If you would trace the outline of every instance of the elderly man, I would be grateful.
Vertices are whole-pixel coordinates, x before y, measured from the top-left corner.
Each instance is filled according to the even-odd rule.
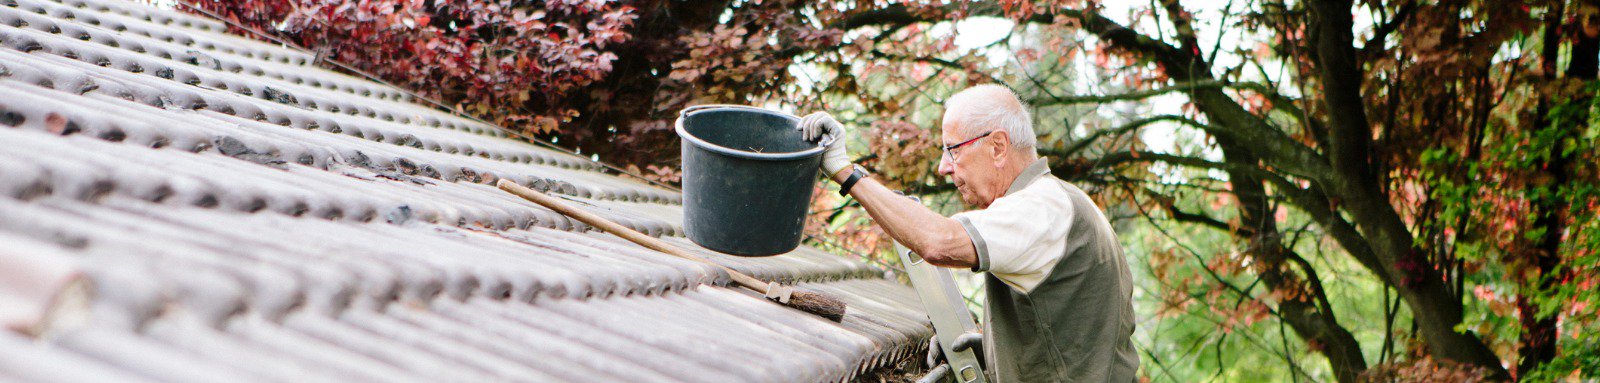
[[[951,178],[964,202],[979,208],[946,218],[874,181],[861,166],[851,166],[842,138],[846,129],[824,111],[803,117],[800,128],[810,140],[832,135],[835,143],[824,153],[822,170],[841,185],[841,193],[852,195],[887,233],[933,265],[987,272],[983,348],[988,370],[996,381],[1063,382],[1127,382],[1135,380],[1138,361],[1130,340],[1134,328],[1130,274],[1120,246],[1106,217],[1084,192],[1050,174],[1047,164],[1036,152],[1036,139],[1028,112],[1014,93],[999,85],[980,85],[960,92],[947,100],[941,130],[943,151],[937,172]]]

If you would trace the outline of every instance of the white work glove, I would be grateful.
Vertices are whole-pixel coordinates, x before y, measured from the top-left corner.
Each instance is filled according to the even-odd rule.
[[[957,352],[972,349],[981,366],[985,357],[982,348],[982,334],[977,332],[967,332],[958,336],[955,340],[952,349]],[[947,359],[938,341],[938,336],[930,337],[929,349],[925,358],[928,368],[933,368]]]
[[[831,144],[825,150],[822,156],[822,169],[830,179],[842,170],[848,168],[851,164],[847,154],[844,126],[837,121],[826,112],[815,112],[802,118],[797,128],[801,130],[803,138],[808,141],[817,142],[825,136],[831,140]]]

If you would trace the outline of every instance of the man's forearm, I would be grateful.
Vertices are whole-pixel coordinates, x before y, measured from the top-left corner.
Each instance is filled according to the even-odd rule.
[[[940,215],[911,199],[893,192],[869,176],[860,180],[849,191],[867,211],[870,216],[893,238],[906,246],[930,263],[940,266],[970,268],[977,264],[977,257],[970,238],[960,223],[955,220]],[[847,168],[831,176],[835,181],[842,182],[849,176],[851,169]]]

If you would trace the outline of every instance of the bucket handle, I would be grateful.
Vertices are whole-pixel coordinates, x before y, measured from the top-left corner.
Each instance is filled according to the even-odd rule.
[[[824,147],[829,147],[833,144],[834,136],[830,134],[825,134],[816,142],[817,146]]]

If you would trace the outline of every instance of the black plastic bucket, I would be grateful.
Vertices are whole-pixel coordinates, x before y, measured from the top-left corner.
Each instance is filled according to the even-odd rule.
[[[730,105],[701,105],[682,110],[676,122],[676,130],[681,140],[684,213],[684,226],[687,237],[699,245],[718,252],[744,256],[769,256],[789,252],[798,246],[825,144],[806,142],[796,127],[800,119],[790,114],[753,107]]]

